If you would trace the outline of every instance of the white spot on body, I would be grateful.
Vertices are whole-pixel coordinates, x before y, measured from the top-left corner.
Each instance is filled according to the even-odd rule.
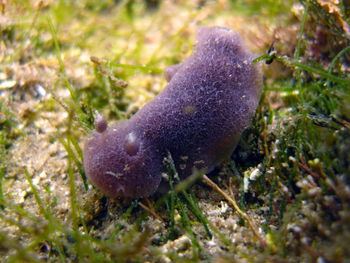
[[[123,175],[122,173],[115,173],[111,171],[109,171],[105,172],[106,175],[110,175],[118,179],[124,176]]]

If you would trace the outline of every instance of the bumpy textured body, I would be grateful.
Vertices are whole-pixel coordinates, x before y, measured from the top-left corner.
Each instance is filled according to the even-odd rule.
[[[202,28],[199,33],[193,54],[182,63],[168,68],[165,73],[169,82],[164,90],[130,119],[119,124],[97,132],[86,142],[84,150],[84,164],[85,170],[91,182],[109,196],[140,197],[148,196],[156,191],[162,178],[161,174],[166,171],[162,160],[168,151],[172,154],[177,170],[181,177],[189,176],[194,168],[211,170],[223,160],[230,156],[236,145],[242,132],[249,124],[258,104],[262,77],[257,66],[252,63],[253,55],[247,50],[238,34],[226,28],[213,27],[215,28]]]

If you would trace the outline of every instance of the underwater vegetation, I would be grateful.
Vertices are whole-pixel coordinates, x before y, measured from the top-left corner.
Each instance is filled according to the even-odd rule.
[[[228,1],[145,1],[141,0],[19,1],[0,2],[0,149],[0,262],[308,262],[348,262],[350,258],[349,242],[350,238],[350,150],[350,86],[349,69],[350,57],[349,4],[345,1],[302,0],[298,1]],[[191,56],[198,28],[215,26],[230,28],[238,33],[255,56],[248,62],[252,65],[261,64],[263,73],[261,98],[250,126],[242,134],[232,155],[208,174],[200,170],[182,180],[178,157],[169,151],[159,161],[168,191],[158,192],[147,198],[108,198],[89,182],[83,167],[83,144],[97,123],[99,132],[107,129],[106,123],[98,119],[103,115],[108,120],[123,123],[160,94],[166,85],[163,73],[168,66],[180,63]],[[168,70],[167,77],[173,81]]]

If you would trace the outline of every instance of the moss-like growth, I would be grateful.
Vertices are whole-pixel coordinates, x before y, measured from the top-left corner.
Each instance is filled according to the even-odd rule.
[[[350,237],[349,224],[350,146],[349,71],[349,14],[346,2],[309,0],[295,1],[142,1],[90,1],[44,1],[1,1],[0,86],[0,262],[63,262],[67,261],[96,262],[199,262],[206,261],[229,262],[314,262],[318,261],[347,262],[350,257],[347,241]],[[190,181],[178,186],[170,155],[167,160],[171,191],[165,195],[159,194],[147,200],[114,200],[105,198],[83,178],[81,146],[94,121],[95,110],[100,111],[111,121],[131,116],[164,87],[165,81],[161,73],[166,66],[178,63],[190,54],[196,30],[201,25],[229,27],[239,32],[256,53],[264,54],[259,60],[266,62],[263,96],[252,126],[245,132],[231,160],[210,174],[210,178],[230,196],[230,202],[204,184]],[[261,230],[256,236],[244,214]],[[244,213],[237,213],[231,206],[233,200]],[[230,195],[232,188],[235,196]]]

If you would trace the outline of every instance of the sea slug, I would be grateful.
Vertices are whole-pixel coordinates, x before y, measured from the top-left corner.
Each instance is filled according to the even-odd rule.
[[[156,191],[162,179],[162,173],[166,172],[163,160],[167,153],[171,153],[179,175],[183,178],[190,175],[194,168],[204,169],[208,172],[231,155],[238,141],[243,130],[249,125],[257,107],[260,95],[260,89],[262,78],[258,65],[253,64],[254,55],[248,51],[238,34],[229,29],[220,27],[199,29],[193,54],[180,64],[169,67],[165,72],[166,78],[169,82],[163,91],[128,120],[122,121],[114,126],[108,127],[106,121],[99,117],[96,122],[95,133],[86,141],[84,149],[84,165],[85,171],[90,181],[105,194],[112,197],[148,197]]]

